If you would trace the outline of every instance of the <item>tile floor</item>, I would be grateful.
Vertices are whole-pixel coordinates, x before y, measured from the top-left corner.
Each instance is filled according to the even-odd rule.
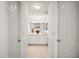
[[[48,45],[44,45],[40,44],[38,45],[34,45],[30,44],[32,45],[28,45],[28,58],[47,58],[48,56]]]

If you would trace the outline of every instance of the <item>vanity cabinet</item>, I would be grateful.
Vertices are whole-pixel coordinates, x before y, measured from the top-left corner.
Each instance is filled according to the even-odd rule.
[[[28,44],[47,44],[48,42],[48,36],[47,35],[43,35],[37,34],[39,35],[29,35],[28,37],[29,41],[28,39]]]

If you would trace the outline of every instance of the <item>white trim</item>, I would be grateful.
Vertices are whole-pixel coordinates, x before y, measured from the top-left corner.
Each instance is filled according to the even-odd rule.
[[[51,24],[51,25],[49,25],[50,22],[48,23],[49,27],[48,28],[51,26],[52,27],[51,29],[53,28],[53,30],[50,30],[51,31],[51,33],[49,32],[49,40],[48,41],[52,41],[52,44],[54,43],[54,46],[51,45],[51,43],[49,42],[51,46],[49,47],[49,50],[51,50],[54,49],[54,51],[49,52],[49,56],[48,57],[57,58],[58,57],[58,42],[57,42],[57,39],[58,39],[58,2],[50,2],[49,8],[51,8],[52,10],[49,10],[49,12],[51,12],[52,16],[50,14],[49,17],[52,17],[48,19],[49,21],[50,19],[53,20],[51,21],[52,23],[55,23],[53,25]],[[52,8],[55,8],[55,9],[52,9]],[[55,13],[54,15],[53,13]],[[54,22],[52,22],[52,21],[54,21]],[[53,27],[53,26],[55,26]],[[49,44],[48,45],[49,46]],[[51,53],[51,52],[53,52]],[[52,55],[50,56],[50,55]],[[54,42],[53,42],[54,41]],[[50,49],[51,48],[51,49]],[[54,54],[54,55],[53,55]]]
[[[56,32],[55,30],[55,41],[54,39],[55,43],[54,41],[55,46],[54,49],[55,47],[54,58],[57,58],[58,56],[58,45],[57,41],[58,37],[58,3],[56,2],[52,2],[54,3],[50,2],[50,4],[54,4],[52,3],[57,4],[55,6],[56,10],[57,14],[56,12],[55,19],[55,26],[56,24],[55,28]],[[24,47],[27,46],[28,48],[28,44],[27,40],[24,39],[23,38],[22,36],[20,37],[22,41],[21,44],[21,57],[26,57],[27,53],[25,53],[29,50],[28,49]],[[24,25],[20,22],[21,27]],[[23,20],[21,19],[20,19],[21,21]],[[48,57],[50,57],[49,54]],[[22,34],[21,32],[20,34]],[[27,37],[25,38],[27,39]],[[22,6],[23,6],[23,5],[22,4]],[[20,7],[21,7],[21,6],[20,5]],[[21,11],[20,10],[20,12],[21,12]],[[53,16],[53,15],[52,14],[52,16]],[[51,26],[52,26],[52,25],[51,24]],[[24,34],[24,36],[25,36],[25,35]],[[26,42],[27,42],[27,43],[26,44]],[[51,47],[52,47],[52,46],[51,45]],[[27,50],[27,51],[26,52],[26,50]],[[20,28],[20,29],[21,29],[21,28]]]
[[[28,9],[26,9],[26,7],[29,8],[28,7],[27,3],[23,2],[21,2],[20,5],[20,37],[21,41],[20,46],[20,54],[21,58],[26,58],[27,57],[27,53],[28,49],[27,50],[28,44],[27,34],[28,30],[28,20],[27,22],[28,16]],[[25,10],[25,11],[24,12],[24,10]],[[25,15],[22,15],[23,14]]]

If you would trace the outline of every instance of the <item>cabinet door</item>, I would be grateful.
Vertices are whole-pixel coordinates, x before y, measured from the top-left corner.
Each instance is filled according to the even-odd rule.
[[[59,10],[60,14],[59,15],[60,17],[59,18],[60,20],[59,25],[60,23],[59,28],[60,34],[59,34],[61,41],[59,47],[59,57],[68,58],[70,58],[79,57],[79,35],[78,37],[79,33],[79,2],[59,2]]]

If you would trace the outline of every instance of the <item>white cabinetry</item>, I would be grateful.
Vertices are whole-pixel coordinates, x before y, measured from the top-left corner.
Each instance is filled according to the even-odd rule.
[[[28,42],[29,40],[28,44],[47,44],[48,42],[48,36],[47,35],[43,35],[37,34],[39,35],[34,35],[30,36],[29,34],[28,38]]]

